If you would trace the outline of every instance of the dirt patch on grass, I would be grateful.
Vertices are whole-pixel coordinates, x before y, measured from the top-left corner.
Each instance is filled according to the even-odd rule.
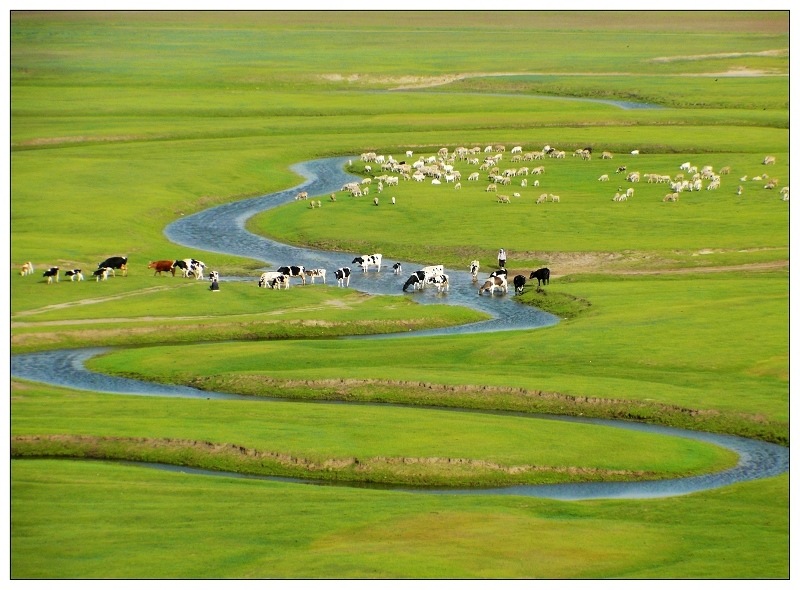
[[[404,457],[400,456],[346,457],[333,457],[317,460],[295,455],[251,448],[236,444],[180,439],[132,437],[119,437],[57,434],[53,435],[20,435],[12,438],[12,456],[33,456],[38,452],[42,455],[78,456],[83,457],[125,459],[121,454],[130,454],[136,460],[137,454],[164,451],[180,456],[184,464],[188,463],[185,451],[195,451],[201,455],[218,457],[225,456],[249,465],[257,465],[266,473],[270,473],[269,464],[273,463],[285,468],[314,474],[347,471],[364,474],[372,472],[403,471],[403,467],[432,468],[442,476],[451,471],[470,472],[477,474],[494,472],[509,475],[531,474],[564,474],[579,480],[597,480],[627,478],[640,478],[653,475],[653,472],[634,470],[618,470],[573,466],[547,466],[528,464],[506,465],[497,462],[460,457]]]
[[[529,76],[568,76],[572,77],[625,76],[663,76],[663,73],[603,72],[465,72],[435,76],[378,76],[366,74],[355,74],[343,75],[334,73],[322,74],[321,78],[327,81],[366,85],[388,85],[392,91],[423,89],[445,85],[458,81],[473,78]],[[788,56],[788,50],[769,50],[769,51],[749,53],[726,53],[686,56],[656,57],[649,61],[656,63],[666,63],[676,61],[696,61],[706,59],[721,59],[748,56]],[[783,74],[788,75],[788,73],[779,71],[758,70],[741,67],[721,72],[689,73],[681,73],[669,74],[676,76],[733,77],[749,76],[753,77]]]
[[[768,50],[757,52],[744,52],[722,53],[671,56],[659,57],[653,58],[649,61],[657,63],[668,63],[682,61],[695,61],[717,59],[725,59],[747,57],[788,57],[789,54],[788,49],[777,49],[775,50]],[[732,71],[746,70],[744,68],[738,68]],[[749,70],[751,73],[756,71]]]

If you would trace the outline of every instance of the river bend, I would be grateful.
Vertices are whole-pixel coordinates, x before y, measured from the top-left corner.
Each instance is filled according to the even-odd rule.
[[[259,212],[293,201],[296,192],[307,191],[311,196],[331,194],[347,182],[359,179],[343,171],[348,157],[308,161],[292,168],[307,180],[292,189],[227,204],[184,217],[167,227],[165,233],[170,240],[187,248],[238,255],[259,260],[274,267],[291,264],[332,269],[347,266],[357,270],[351,261],[356,254],[329,252],[286,245],[248,232],[245,228],[246,220]],[[520,495],[567,500],[618,498],[649,498],[679,495],[726,486],[734,483],[775,476],[789,470],[789,450],[782,446],[740,437],[676,429],[632,422],[548,416],[526,416],[532,419],[553,419],[582,422],[701,440],[730,449],[739,455],[738,465],[730,469],[702,476],[655,481],[530,485],[485,489],[414,489],[398,486],[391,489],[410,492],[467,494]],[[11,359],[11,373],[13,377],[84,390],[114,394],[267,401],[263,398],[199,390],[189,387],[157,384],[95,373],[85,368],[86,360],[108,349],[88,348],[13,355]],[[386,338],[411,337],[537,328],[555,324],[559,320],[550,314],[515,302],[512,296],[478,296],[467,271],[446,269],[451,281],[450,292],[438,294],[434,289],[401,295],[413,297],[421,303],[440,303],[468,306],[490,314],[490,320],[462,326],[396,335],[380,336]],[[350,286],[366,293],[400,296],[405,278],[420,265],[384,259],[385,268],[379,273],[354,272]],[[405,271],[400,275],[393,274],[390,269],[393,262],[401,262]],[[194,473],[211,473],[200,470],[159,466]],[[303,483],[325,483],[281,478],[266,478]],[[228,280],[257,280],[233,277]]]

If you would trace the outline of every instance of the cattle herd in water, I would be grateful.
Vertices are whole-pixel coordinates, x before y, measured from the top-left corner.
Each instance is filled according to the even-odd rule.
[[[327,282],[327,271],[323,268],[307,268],[301,265],[280,266],[274,271],[262,272],[257,283],[258,287],[274,289],[289,289],[292,279],[297,279],[305,286],[309,280],[313,285],[316,279]],[[402,292],[422,290],[427,286],[436,288],[438,293],[450,291],[450,278],[440,263],[424,267],[411,273],[402,286]],[[198,280],[204,278],[206,264],[198,259],[186,259],[150,261],[146,267],[154,272],[155,277],[167,272],[174,276]],[[100,263],[91,275],[97,281],[106,281],[109,275],[116,276],[116,271],[120,271],[123,277],[128,275],[128,257],[111,257]],[[496,290],[508,294],[507,269],[501,268],[492,272],[478,290],[478,295],[488,292],[492,296]],[[516,294],[522,293],[527,280],[537,279],[537,289],[543,284],[549,284],[550,269],[542,268],[530,273],[529,278],[518,274],[512,279]],[[383,258],[380,253],[356,256],[351,263],[357,265],[364,274],[371,269],[381,272]],[[350,266],[335,269],[333,275],[339,287],[349,287],[352,272]],[[46,269],[43,274],[47,284],[58,283],[61,270],[57,265]],[[69,277],[70,281],[81,281],[85,279],[82,269],[73,268],[64,272],[64,276]],[[478,283],[480,264],[478,260],[473,260],[468,267],[472,283]],[[20,276],[32,275],[35,270],[32,262],[25,262],[20,269]],[[212,284],[211,290],[218,291],[219,271],[211,271],[208,277]],[[398,262],[391,266],[394,275],[402,275],[402,265]]]

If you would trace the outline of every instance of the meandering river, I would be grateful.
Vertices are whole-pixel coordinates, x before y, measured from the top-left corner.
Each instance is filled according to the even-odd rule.
[[[224,205],[181,218],[166,228],[165,234],[173,242],[193,249],[239,255],[256,259],[275,266],[295,264],[330,269],[349,266],[355,271],[349,286],[363,292],[413,297],[421,303],[440,303],[468,306],[490,314],[490,320],[462,326],[405,334],[380,336],[384,338],[412,337],[537,328],[558,323],[556,317],[514,301],[513,296],[478,296],[467,271],[446,269],[451,281],[450,291],[439,294],[433,289],[401,295],[405,279],[418,265],[402,261],[391,261],[379,272],[362,273],[352,262],[354,256],[367,253],[337,253],[291,246],[252,234],[245,229],[246,220],[260,212],[290,202],[299,191],[326,196],[347,182],[359,179],[343,171],[348,157],[322,159],[298,164],[293,169],[307,180],[292,189]],[[524,415],[532,419],[554,419],[587,423],[695,439],[731,449],[739,455],[738,465],[730,469],[702,476],[645,482],[526,485],[486,489],[415,489],[398,486],[391,488],[401,491],[430,493],[520,495],[569,500],[616,498],[648,498],[680,495],[777,475],[789,470],[789,450],[782,446],[744,438],[621,421]],[[85,368],[85,361],[106,349],[80,349],[52,351],[11,356],[11,373],[13,377],[79,389],[114,394],[186,397],[209,399],[235,399],[243,401],[266,401],[260,398],[143,382],[95,373]],[[401,262],[404,272],[397,276],[389,269],[394,262]],[[212,474],[201,470],[163,466],[155,466],[186,472]],[[265,478],[302,483],[326,483],[283,478]],[[213,473],[217,475],[240,476],[236,474]],[[371,487],[363,484],[351,484],[358,487]]]

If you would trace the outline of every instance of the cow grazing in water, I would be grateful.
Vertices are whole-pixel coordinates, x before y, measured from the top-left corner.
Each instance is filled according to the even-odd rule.
[[[351,271],[349,267],[345,267],[335,270],[335,276],[337,280],[338,286],[349,286],[349,282],[351,274]]]
[[[323,281],[323,283],[326,283],[326,270],[321,268],[316,269],[309,269],[305,271],[305,276],[310,277],[313,285],[316,278],[321,278]]]
[[[415,290],[424,288],[424,284],[426,279],[426,275],[425,271],[420,270],[412,273],[403,286],[403,291],[407,291],[408,287],[413,287]]]
[[[70,281],[83,281],[84,277],[81,269],[73,269],[65,272],[65,276],[68,276],[70,279]]]
[[[127,276],[127,265],[128,257],[111,257],[98,264],[98,269],[106,268],[110,269],[112,276],[115,276],[115,270],[121,270],[123,276]]]
[[[301,279],[304,286],[306,284],[305,275],[305,270],[303,266],[282,266],[277,269],[277,272],[280,272],[289,277],[297,277]]]
[[[174,271],[173,266],[174,262],[171,260],[161,260],[157,261],[151,261],[148,265],[148,269],[154,269],[154,275],[161,275],[162,272],[172,272],[174,277]]]
[[[516,275],[513,280],[514,285],[515,289],[515,293],[520,294],[524,291],[524,287],[526,282],[526,278],[522,275]]]
[[[480,289],[479,288],[478,294],[481,295],[485,291],[489,291],[492,296],[495,290],[499,290],[505,293],[509,292],[508,291],[508,287],[507,280],[505,275],[502,275],[493,277],[486,281]]]
[[[549,284],[550,272],[549,268],[540,268],[530,274],[529,279],[537,279],[537,289],[542,283]]]
[[[352,263],[358,263],[362,268],[363,272],[367,272],[370,266],[375,266],[380,273],[381,264],[382,260],[382,254],[372,254],[370,255],[364,255],[357,257],[353,259]]]
[[[59,282],[59,267],[55,266],[57,267],[52,267],[45,271],[44,270],[43,277],[47,278],[47,283],[50,284],[52,283],[54,277],[56,282]]]
[[[397,262],[392,267],[395,275],[396,274],[400,274],[402,271],[402,267],[401,263]]]
[[[416,289],[424,289],[425,284],[433,277],[441,276],[444,275],[443,265],[435,265],[427,266],[413,273],[406,282],[403,287],[403,291],[406,291],[409,286],[413,286]]]

